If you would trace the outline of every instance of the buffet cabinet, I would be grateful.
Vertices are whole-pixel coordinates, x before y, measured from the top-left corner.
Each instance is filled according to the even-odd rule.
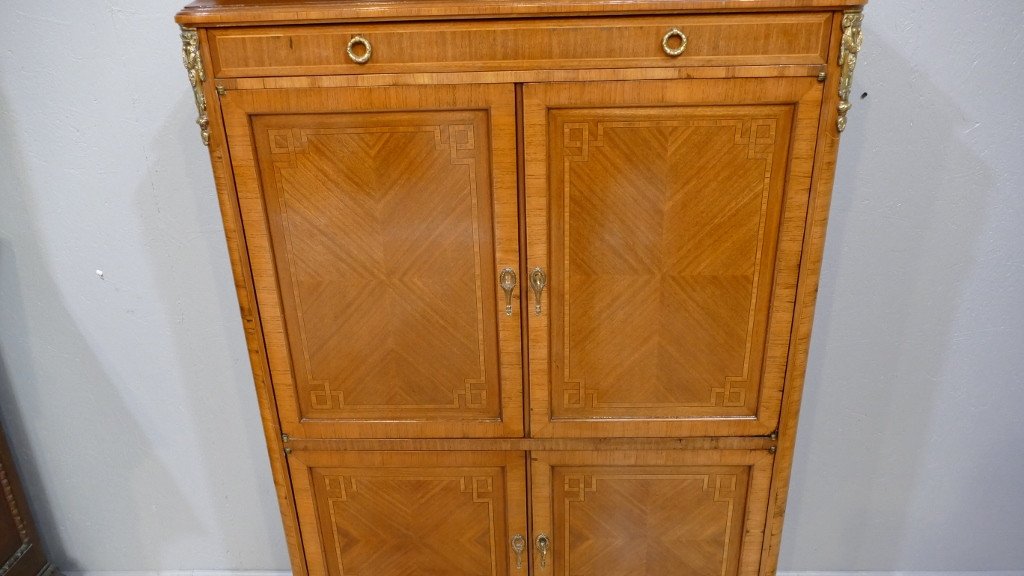
[[[640,0],[321,2],[199,0],[177,15],[202,138],[208,143],[294,575],[566,576],[769,575],[775,571],[839,134],[846,126],[851,79],[861,41],[861,0]]]

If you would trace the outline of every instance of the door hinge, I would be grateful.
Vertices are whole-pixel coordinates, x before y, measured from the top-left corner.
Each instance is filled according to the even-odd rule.
[[[226,93],[226,88],[222,85],[218,84],[216,87],[216,91],[219,96],[224,96]]]

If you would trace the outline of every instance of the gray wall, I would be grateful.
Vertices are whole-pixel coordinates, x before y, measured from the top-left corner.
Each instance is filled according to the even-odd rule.
[[[1024,1],[880,0],[868,6],[865,46],[854,90],[858,97],[842,147],[827,244],[782,559],[787,570],[1024,570],[1024,110]]]
[[[108,0],[100,2],[5,1],[0,36],[0,406],[47,543],[60,566],[83,570],[287,569],[287,562],[205,149],[199,143],[191,97],[180,62],[173,0]],[[1017,0],[876,1],[868,10],[866,45],[856,83],[858,100],[843,142],[782,561],[785,570],[1024,570],[1024,382],[1024,106],[1024,4]]]

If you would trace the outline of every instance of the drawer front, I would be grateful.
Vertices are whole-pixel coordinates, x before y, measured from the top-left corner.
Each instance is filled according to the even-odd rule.
[[[239,77],[544,69],[802,64],[817,65],[826,62],[831,16],[828,12],[754,15],[708,15],[540,20],[235,28],[211,31],[214,72],[220,78]],[[358,63],[347,53],[351,39],[361,37],[372,48],[365,63]],[[354,59],[365,58],[365,45],[352,44]],[[682,47],[680,35],[668,35],[674,29],[686,37],[685,49],[677,55],[669,55]]]

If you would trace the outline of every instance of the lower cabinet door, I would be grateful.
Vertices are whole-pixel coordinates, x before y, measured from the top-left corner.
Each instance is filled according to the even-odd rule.
[[[533,573],[537,576],[723,576],[732,575],[755,576],[759,570],[773,457],[768,451],[714,451],[675,450],[623,452],[612,451],[532,452],[531,486],[533,502]]]
[[[522,549],[522,569],[517,569],[517,555],[510,543],[518,533],[525,544],[527,495],[524,452],[315,452],[297,451],[288,456],[309,575],[382,576],[489,576],[526,574],[528,550]]]

